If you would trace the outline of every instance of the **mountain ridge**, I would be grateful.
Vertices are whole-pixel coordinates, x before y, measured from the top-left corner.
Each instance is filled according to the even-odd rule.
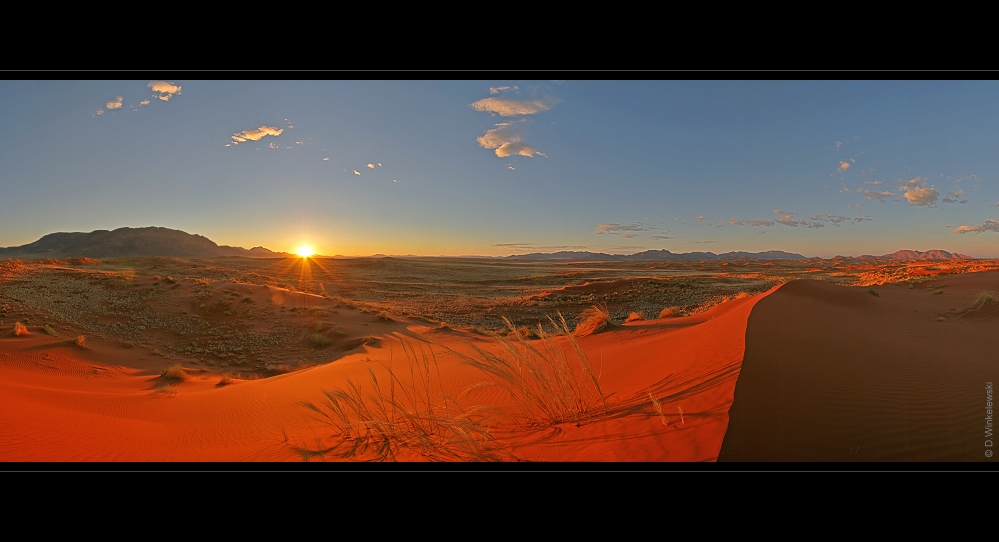
[[[0,248],[0,256],[32,258],[56,258],[79,257],[100,258],[157,256],[166,257],[206,258],[239,256],[255,258],[290,257],[291,254],[275,252],[260,246],[249,249],[217,244],[204,236],[162,227],[151,226],[136,228],[124,227],[113,230],[95,230],[91,232],[58,232],[45,235],[35,242],[15,247]]]

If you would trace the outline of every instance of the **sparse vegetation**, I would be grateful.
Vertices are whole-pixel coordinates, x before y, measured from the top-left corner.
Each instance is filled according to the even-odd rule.
[[[83,335],[78,335],[74,341],[74,344],[78,347],[82,348],[86,348],[86,337]]]
[[[51,324],[46,323],[43,328],[46,333],[51,336],[56,336],[57,334],[56,330],[50,325]]]
[[[221,376],[219,381],[216,387],[223,387],[228,385],[232,383],[232,373],[226,373]]]
[[[872,287],[869,287],[867,290],[868,293],[876,297],[880,297],[880,295],[879,291]]]
[[[307,342],[312,346],[318,348],[329,346],[333,342],[332,339],[321,333],[316,332],[308,335],[307,338]]]
[[[592,334],[602,330],[611,324],[610,315],[609,311],[606,305],[599,304],[591,306],[583,311],[580,316],[579,322],[573,332],[574,335],[580,337]]]
[[[29,334],[27,328],[24,324],[19,321],[14,323],[14,336],[21,336]]]
[[[644,320],[644,318],[642,314],[638,312],[631,312],[625,320],[625,323]]]

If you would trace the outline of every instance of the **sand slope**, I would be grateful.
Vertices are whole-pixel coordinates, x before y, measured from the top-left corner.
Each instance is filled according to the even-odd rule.
[[[599,376],[606,403],[594,407],[581,422],[546,425],[525,419],[507,390],[493,383],[487,375],[461,362],[459,353],[474,354],[474,347],[493,352],[498,345],[490,339],[413,322],[400,322],[382,331],[377,345],[365,345],[331,363],[260,380],[235,380],[220,386],[221,374],[196,369],[183,381],[168,381],[133,349],[91,340],[83,350],[66,337],[49,337],[38,327],[29,327],[30,335],[14,337],[11,325],[0,329],[0,461],[113,462],[206,461],[210,462],[301,461],[304,457],[296,448],[327,449],[337,442],[338,433],[302,402],[323,406],[323,390],[345,389],[351,381],[370,394],[374,389],[372,374],[388,394],[389,368],[404,380],[421,382],[429,373],[428,388],[458,399],[468,409],[483,407],[492,415],[483,421],[493,436],[494,457],[509,461],[714,461],[719,453],[743,353],[746,321],[761,295],[730,301],[701,314],[680,318],[634,322],[578,340]],[[396,460],[426,460],[420,449],[399,450]],[[415,360],[433,360],[434,371],[408,371]],[[656,412],[650,393],[661,403],[663,418]],[[330,453],[310,459],[338,459]]]
[[[749,319],[744,360],[719,461],[985,461],[986,383],[999,381],[999,315],[993,308],[962,315],[979,291],[999,287],[999,272],[986,272],[940,277],[913,286],[898,284],[877,286],[878,297],[859,287],[850,288],[809,280],[791,282],[758,303]]]

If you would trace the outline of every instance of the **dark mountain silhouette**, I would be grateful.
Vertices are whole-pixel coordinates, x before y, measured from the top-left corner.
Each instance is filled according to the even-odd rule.
[[[87,233],[51,233],[32,243],[16,247],[0,248],[0,256],[23,258],[63,258],[78,257],[101,258],[152,256],[191,258],[209,258],[235,256],[264,258],[271,257],[290,257],[287,253],[277,253],[262,247],[246,249],[240,247],[220,246],[203,236],[161,227],[123,228],[112,230],[98,230]]]

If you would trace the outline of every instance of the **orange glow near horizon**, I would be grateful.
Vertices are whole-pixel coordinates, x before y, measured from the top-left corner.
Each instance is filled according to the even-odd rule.
[[[312,248],[307,245],[301,245],[296,249],[296,253],[303,258],[307,258],[311,256],[315,253]]]

